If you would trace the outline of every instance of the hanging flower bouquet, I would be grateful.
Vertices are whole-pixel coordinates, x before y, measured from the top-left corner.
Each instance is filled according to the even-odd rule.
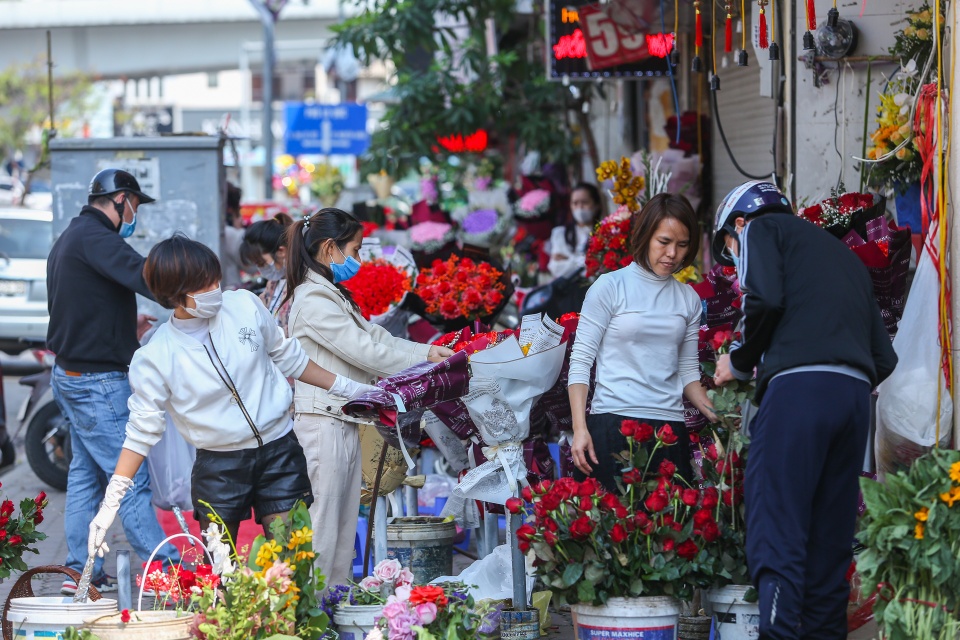
[[[435,260],[430,267],[421,271],[416,281],[416,292],[425,304],[427,314],[447,320],[463,318],[468,320],[488,318],[500,309],[505,298],[504,294],[505,286],[502,281],[504,273],[486,262],[476,262],[469,258],[463,258],[454,255],[444,261]]]
[[[598,225],[588,242],[585,261],[586,267],[586,278],[592,278],[627,266],[634,260],[628,249],[628,242],[632,217],[630,208],[626,205],[621,205],[616,212],[603,219]]]
[[[515,215],[519,218],[524,219],[535,219],[544,216],[550,209],[551,194],[548,190],[539,188],[530,190],[518,199],[514,208]]]
[[[483,247],[488,247],[500,242],[510,226],[510,218],[502,214],[495,208],[485,208],[472,211],[463,216],[460,222],[460,237],[463,243]]]
[[[385,314],[397,307],[412,288],[412,282],[416,271],[412,272],[385,259],[379,258],[362,264],[356,275],[343,284],[350,291],[361,310],[363,317],[368,320]]]
[[[412,250],[429,254],[438,252],[455,241],[455,234],[453,228],[450,224],[433,221],[425,221],[410,227],[409,232]]]

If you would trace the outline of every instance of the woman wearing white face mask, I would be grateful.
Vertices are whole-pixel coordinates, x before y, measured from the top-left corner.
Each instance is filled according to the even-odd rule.
[[[267,280],[267,284],[260,296],[261,300],[276,320],[286,336],[290,304],[289,300],[283,301],[286,297],[286,233],[293,223],[293,219],[285,213],[278,213],[273,218],[254,223],[245,231],[244,244],[248,254],[259,256],[258,260],[260,275]]]
[[[449,349],[415,343],[392,336],[387,330],[364,319],[344,283],[355,275],[360,267],[359,250],[362,240],[362,226],[352,215],[338,209],[326,208],[294,224],[288,235],[288,295],[293,297],[289,328],[290,335],[298,339],[310,357],[330,371],[359,382],[372,383],[379,376],[388,376],[426,360],[437,362],[454,354]],[[360,501],[361,457],[358,421],[342,414],[341,408],[344,403],[322,390],[297,383],[295,397],[295,430],[304,447],[315,499],[311,512],[317,561],[329,585],[345,584],[350,575]]]
[[[571,193],[571,214],[572,220],[565,225],[553,229],[550,240],[550,259],[547,269],[554,278],[564,277],[574,273],[585,265],[586,247],[602,208],[600,193],[596,186],[588,183],[579,183]]]
[[[157,244],[150,252],[144,268],[144,280],[158,303],[174,311],[171,321],[161,326],[147,345],[136,351],[128,373],[133,394],[128,401],[130,412],[123,448],[100,510],[90,526],[88,553],[108,551],[103,541],[137,470],[166,427],[165,414],[169,415],[181,435],[198,450],[192,474],[192,495],[195,517],[206,530],[211,505],[235,540],[239,523],[249,517],[251,509],[269,536],[269,522],[287,513],[300,500],[309,505],[313,499],[304,453],[295,435],[289,411],[292,395],[286,375],[349,399],[369,388],[325,370],[312,361],[297,341],[285,337],[258,297],[245,290],[220,292],[221,266],[215,254],[208,247],[179,235]]]

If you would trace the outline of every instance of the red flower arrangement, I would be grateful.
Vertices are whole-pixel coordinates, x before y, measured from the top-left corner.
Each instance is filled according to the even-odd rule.
[[[364,238],[369,237],[376,231],[381,227],[375,223],[367,221],[362,221],[363,236]]]
[[[153,590],[157,594],[165,594],[173,603],[188,599],[193,595],[199,595],[204,587],[216,588],[220,582],[220,576],[213,573],[211,564],[198,564],[195,571],[188,570],[179,565],[171,566],[164,572],[162,561],[154,561],[148,566],[144,564],[144,576],[138,575],[136,581],[138,587],[142,586],[145,591]]]
[[[368,262],[364,262],[356,275],[343,284],[350,291],[360,308],[365,319],[381,315],[389,311],[402,300],[404,295],[411,290],[411,276],[403,269],[383,259],[379,259]]]
[[[606,273],[618,270],[629,265],[634,260],[628,249],[628,241],[632,219],[629,212],[625,207],[621,207],[617,212],[603,219],[596,228],[588,243],[585,261],[587,279]]]
[[[489,264],[454,255],[444,261],[435,260],[430,267],[421,271],[416,281],[416,292],[424,302],[427,313],[448,320],[460,318],[477,319],[490,316],[497,310],[504,298],[504,285],[501,281],[503,273]]]
[[[854,215],[872,208],[877,202],[873,194],[867,193],[852,192],[848,193],[837,194],[814,205],[800,209],[797,215],[810,222],[824,228],[839,227],[843,229],[849,229],[854,222]]]
[[[20,501],[20,517],[15,516],[15,505],[9,498],[0,503],[0,578],[8,577],[13,571],[25,571],[28,567],[21,557],[25,551],[37,552],[31,545],[46,538],[45,534],[38,531],[36,526],[43,522],[43,509],[47,504],[46,493],[41,491],[35,498],[26,498]]]

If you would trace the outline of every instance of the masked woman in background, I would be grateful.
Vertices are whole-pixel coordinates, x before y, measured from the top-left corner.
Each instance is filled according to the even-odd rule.
[[[588,183],[579,183],[574,189],[571,195],[571,220],[564,226],[555,227],[551,233],[550,244],[550,260],[548,264],[548,270],[553,278],[559,278],[573,274],[585,265],[585,259],[587,244],[601,213],[602,208],[600,192],[596,186]]]
[[[284,300],[286,296],[286,232],[293,224],[293,218],[282,212],[276,214],[273,218],[254,223],[246,231],[244,237],[245,253],[256,257],[261,276],[268,281],[266,287],[259,296],[286,336],[290,304],[289,300]]]

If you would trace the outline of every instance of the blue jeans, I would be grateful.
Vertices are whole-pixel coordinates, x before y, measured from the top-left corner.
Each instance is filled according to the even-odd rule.
[[[99,509],[109,479],[114,472],[123,445],[129,413],[127,405],[131,392],[126,372],[89,373],[78,376],[68,375],[57,365],[52,374],[52,391],[59,408],[70,424],[72,459],[69,470],[65,522],[65,530],[68,549],[67,566],[81,572],[87,558],[89,525]],[[133,485],[121,502],[119,514],[127,539],[139,557],[145,561],[166,536],[159,524],[151,500],[152,495],[147,465],[143,464],[135,476]],[[172,544],[165,543],[155,558],[177,564],[180,555]],[[96,580],[103,576],[102,559],[97,558],[92,579]]]

